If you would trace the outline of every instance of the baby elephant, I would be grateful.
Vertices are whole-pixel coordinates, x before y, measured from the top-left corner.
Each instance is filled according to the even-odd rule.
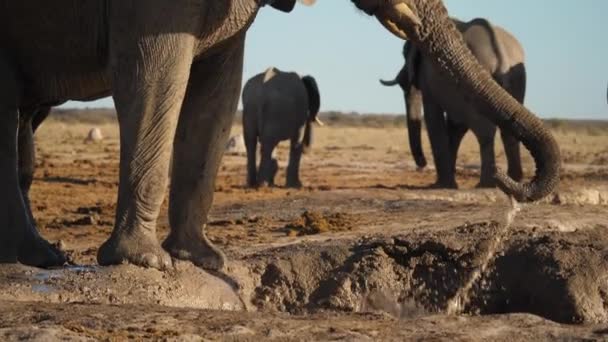
[[[244,87],[242,96],[243,110],[243,125],[244,137],[247,153],[247,186],[252,187],[274,185],[274,178],[278,169],[278,162],[271,157],[273,151],[280,141],[290,139],[290,154],[286,180],[287,187],[301,187],[301,182],[299,176],[299,166],[302,153],[307,151],[310,147],[312,142],[312,122],[323,125],[317,116],[320,106],[320,96],[315,79],[310,76],[301,77],[293,72],[284,72],[270,66],[266,71],[255,76],[248,80]],[[261,160],[258,173],[256,167],[257,141],[261,143]]]

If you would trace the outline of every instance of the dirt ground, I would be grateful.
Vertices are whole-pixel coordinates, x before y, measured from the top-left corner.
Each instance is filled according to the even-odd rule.
[[[473,137],[467,134],[458,159],[459,190],[428,189],[435,177],[432,167],[417,172],[407,145],[406,129],[389,123],[384,127],[354,127],[333,122],[316,130],[314,150],[302,159],[302,189],[283,189],[288,145],[281,145],[277,153],[280,168],[276,188],[253,190],[245,188],[245,157],[241,154],[224,156],[207,231],[211,239],[225,250],[230,260],[225,272],[212,275],[180,261],[173,270],[165,273],[126,265],[102,268],[94,265],[98,247],[112,231],[116,198],[119,148],[117,125],[112,120],[96,124],[51,118],[37,133],[37,170],[32,192],[32,205],[40,232],[68,252],[74,266],[52,270],[40,270],[18,265],[0,267],[0,340],[119,340],[130,339],[191,340],[484,340],[608,340],[608,131],[593,125],[553,125],[564,161],[560,190],[541,203],[523,206],[509,229],[504,229],[509,205],[506,197],[494,189],[474,189],[479,177],[478,147]],[[90,128],[98,127],[106,137],[99,143],[83,142]],[[167,202],[158,223],[160,238],[168,233]],[[532,175],[532,163],[527,151],[524,155],[526,175]],[[497,140],[497,159],[503,168],[505,164],[501,143]],[[428,141],[424,140],[427,159],[432,162]],[[241,132],[236,124],[232,134]]]

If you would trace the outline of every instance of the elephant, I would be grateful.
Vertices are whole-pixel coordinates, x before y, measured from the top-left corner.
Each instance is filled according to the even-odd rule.
[[[285,72],[271,66],[264,72],[254,76],[246,82],[242,93],[243,112],[242,119],[244,139],[247,152],[247,185],[252,188],[261,185],[274,185],[274,178],[278,169],[278,163],[272,156],[273,151],[280,141],[290,139],[290,150],[289,163],[287,169],[286,186],[297,188],[302,186],[299,176],[299,170],[301,157],[312,145],[313,123],[323,124],[318,117],[320,105],[320,97],[317,83],[312,76],[300,76],[294,72]],[[258,140],[261,146],[261,157],[259,172],[256,171],[256,157]]]
[[[477,60],[467,45],[457,26],[450,18],[442,0],[351,0],[355,6],[369,15],[374,17],[390,32],[401,39],[410,41],[430,63],[432,67],[440,73],[445,81],[451,83],[456,93],[463,97],[469,98],[476,110],[495,124],[504,132],[513,136],[529,150],[535,162],[537,172],[528,183],[515,180],[496,168],[494,176],[497,186],[513,200],[523,202],[539,200],[552,192],[558,184],[561,161],[559,147],[554,137],[538,118],[499,85],[488,71]]]
[[[112,234],[100,247],[96,258],[101,266],[126,263],[163,270],[172,267],[173,258],[187,260],[205,269],[221,270],[225,262],[225,255],[207,239],[205,231],[207,216],[212,202],[215,179],[238,101],[243,67],[243,52],[246,33],[262,6],[269,5],[283,12],[292,12],[296,0],[238,0],[216,1],[195,0],[174,2],[163,0],[86,1],[67,0],[60,3],[29,0],[0,0],[0,169],[0,263],[20,263],[41,268],[65,264],[66,256],[41,236],[36,228],[27,198],[33,164],[33,128],[44,115],[41,111],[69,100],[87,101],[112,95],[117,112],[120,135],[120,165],[116,215]],[[173,168],[169,193],[170,233],[161,245],[156,234],[156,222],[169,180],[169,160]]]
[[[470,98],[458,92],[455,86],[449,82],[445,82],[442,76],[411,42],[405,42],[403,52],[406,63],[393,81],[379,80],[384,86],[400,85],[404,93],[410,147],[416,163],[421,168],[426,165],[426,160],[422,151],[420,135],[421,125],[421,104],[424,104],[424,118],[427,128],[437,173],[436,187],[457,188],[455,177],[455,166],[458,149],[465,134],[470,128],[480,144],[481,164],[481,175],[478,187],[494,187],[495,157],[494,146],[496,125],[479,112]],[[484,18],[477,18],[467,22],[451,19],[462,34],[465,42],[479,63],[491,74],[495,81],[511,94],[516,100],[523,104],[526,87],[525,57],[523,48],[516,38],[502,28],[494,25]],[[502,139],[508,164],[508,176],[519,182],[523,176],[519,143],[515,137],[501,130]]]

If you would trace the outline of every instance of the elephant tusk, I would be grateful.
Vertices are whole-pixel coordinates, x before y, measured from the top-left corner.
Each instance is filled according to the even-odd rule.
[[[378,18],[382,25],[389,31],[399,38],[403,39],[404,40],[408,40],[407,34],[398,27],[397,26],[394,22],[387,18]]]
[[[399,84],[398,80],[397,79],[391,80],[390,81],[379,79],[380,83],[385,86],[394,86]]]
[[[324,126],[325,124],[317,117],[315,117],[315,122],[320,126]]]
[[[384,10],[377,14],[378,19],[386,29],[398,37],[404,40],[408,40],[407,33],[400,27],[413,27],[422,25],[422,21],[420,19],[409,6],[404,3],[399,3],[390,8]]]

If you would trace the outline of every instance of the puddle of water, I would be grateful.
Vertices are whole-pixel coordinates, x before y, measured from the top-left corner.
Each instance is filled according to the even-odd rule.
[[[34,275],[33,273],[33,278],[38,281],[45,282],[50,280],[59,278],[63,278],[65,273],[68,272],[82,273],[89,272],[96,272],[99,267],[91,265],[82,266],[81,264],[77,266],[69,266],[58,268],[53,268],[45,270],[38,270]]]
[[[511,208],[507,211],[505,222],[497,233],[492,239],[484,256],[481,265],[471,273],[467,281],[457,292],[454,297],[449,300],[447,304],[447,314],[461,314],[470,301],[470,290],[477,282],[485,272],[488,266],[500,249],[517,214],[521,209],[519,203],[512,197],[510,197]]]
[[[32,285],[32,291],[36,293],[45,294],[49,294],[54,291],[52,287],[42,284],[38,284],[36,285]]]

